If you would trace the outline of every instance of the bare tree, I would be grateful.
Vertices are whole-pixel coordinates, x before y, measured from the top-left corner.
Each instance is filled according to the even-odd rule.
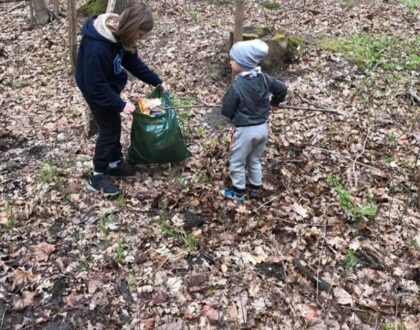
[[[59,0],[53,0],[54,8],[54,14],[57,19],[59,16]]]
[[[235,43],[242,40],[243,38],[244,17],[244,13],[245,1],[243,0],[236,0],[235,21],[233,43]]]
[[[69,26],[69,45],[70,59],[72,70],[72,72],[74,72],[76,63],[77,49],[77,14],[75,0],[68,0],[67,3],[68,16]]]

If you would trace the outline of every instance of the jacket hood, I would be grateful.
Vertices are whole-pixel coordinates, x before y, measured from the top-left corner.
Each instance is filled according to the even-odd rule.
[[[95,27],[95,20],[97,20],[98,16],[94,16],[90,18],[84,23],[84,24],[81,30],[81,34],[86,37],[96,40],[106,42],[113,42],[115,43],[117,41],[111,40],[100,33],[98,31]]]

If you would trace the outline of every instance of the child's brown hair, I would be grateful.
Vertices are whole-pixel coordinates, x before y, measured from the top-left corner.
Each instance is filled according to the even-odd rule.
[[[120,16],[117,30],[113,33],[116,39],[120,42],[124,49],[131,51],[133,51],[135,45],[139,38],[138,35],[140,31],[148,32],[152,30],[154,25],[154,21],[152,13],[150,7],[144,3],[139,1],[133,0],[123,12]]]

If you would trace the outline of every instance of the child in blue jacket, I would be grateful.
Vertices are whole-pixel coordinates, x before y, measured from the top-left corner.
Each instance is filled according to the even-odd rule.
[[[138,57],[135,45],[140,40],[153,28],[154,22],[150,8],[142,2],[133,1],[120,16],[115,14],[104,14],[90,18],[86,21],[81,30],[82,38],[78,52],[76,68],[76,82],[92,112],[99,129],[93,160],[94,170],[88,179],[87,187],[90,191],[103,192],[105,196],[116,196],[119,192],[108,176],[124,177],[136,175],[134,167],[123,161],[122,156],[120,139],[121,133],[121,123],[120,112],[131,114],[136,107],[131,103],[123,100],[120,95],[127,82],[127,70],[145,83],[155,86],[165,86],[162,80]]]
[[[238,201],[244,201],[247,188],[250,197],[258,197],[258,191],[262,186],[262,176],[261,157],[266,145],[268,134],[267,122],[271,106],[277,106],[286,98],[287,88],[284,83],[267,74],[261,72],[261,68],[256,65],[268,54],[268,45],[259,39],[235,43],[230,52],[232,73],[236,75],[234,81],[225,94],[222,101],[222,114],[232,120],[235,129],[229,152],[229,170],[232,183],[231,187],[219,192],[226,197]],[[273,96],[270,101],[270,92]]]

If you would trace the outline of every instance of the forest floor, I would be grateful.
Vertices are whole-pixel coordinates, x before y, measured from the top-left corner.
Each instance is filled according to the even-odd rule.
[[[275,74],[290,87],[286,104],[335,108],[346,116],[281,109],[271,115],[269,140],[263,161],[264,192],[260,199],[237,203],[225,200],[217,193],[227,182],[227,151],[231,129],[209,125],[207,108],[180,112],[187,144],[193,156],[182,164],[145,166],[138,171],[135,179],[118,181],[122,196],[111,200],[86,191],[85,182],[91,170],[95,138],[86,138],[83,130],[85,105],[71,74],[67,41],[66,2],[60,2],[62,16],[47,25],[27,30],[28,7],[15,8],[18,3],[5,3],[0,8],[0,194],[0,329],[217,329],[420,329],[420,221],[418,201],[419,107],[414,97],[419,94],[419,5],[417,0],[393,1],[298,1],[284,0],[278,7],[246,0],[246,25],[267,26],[284,30],[306,41],[294,61]],[[219,102],[230,82],[228,59],[229,31],[235,21],[233,1],[189,1],[159,0],[151,2],[156,16],[155,30],[140,44],[139,55],[169,84],[176,98],[191,97],[212,103]],[[140,81],[129,81],[123,97],[134,99],[152,90]],[[123,132],[124,151],[129,146],[129,134]],[[124,116],[124,125],[130,128],[130,118]]]

